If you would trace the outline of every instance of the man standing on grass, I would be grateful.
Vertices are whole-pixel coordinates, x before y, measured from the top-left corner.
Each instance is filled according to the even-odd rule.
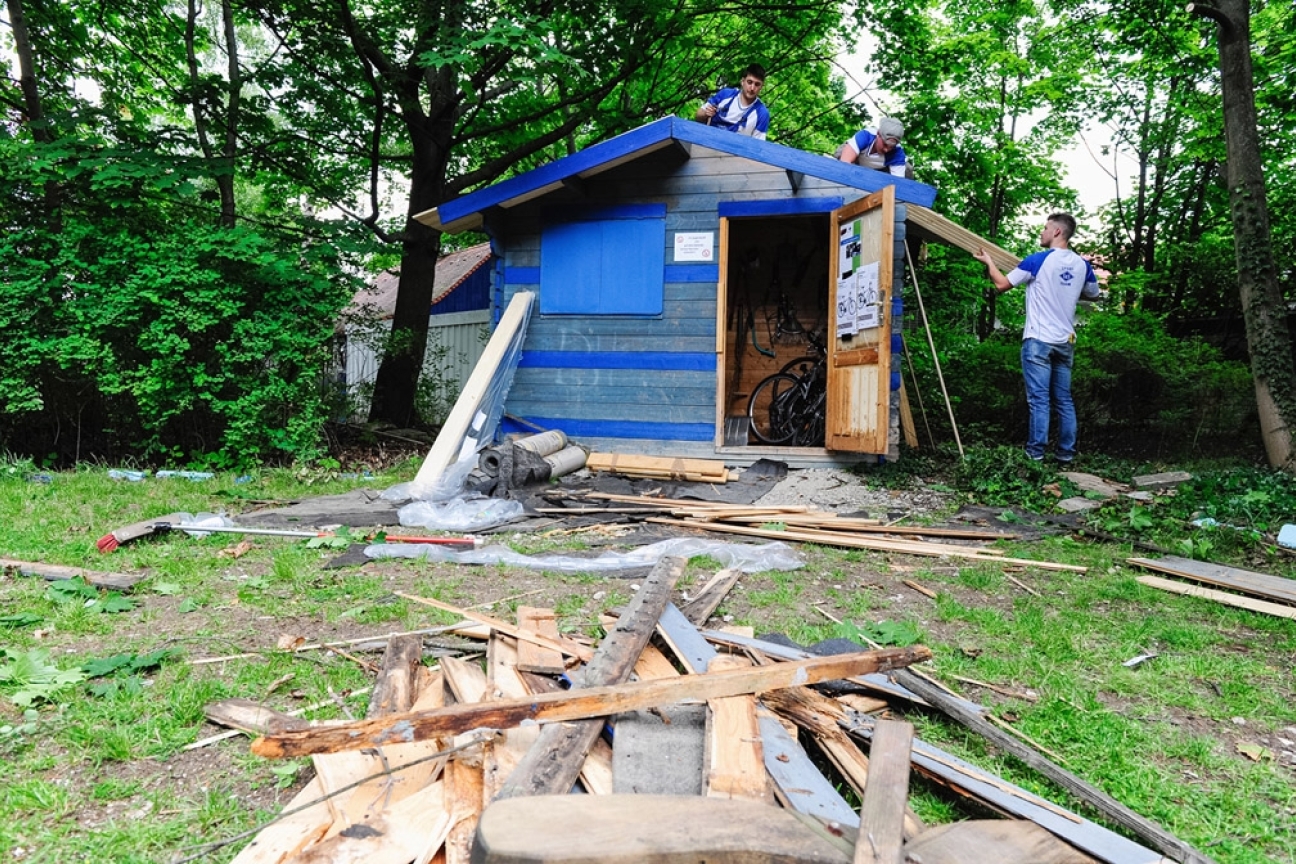
[[[1079,298],[1096,299],[1100,294],[1097,278],[1090,264],[1068,246],[1076,228],[1075,218],[1066,212],[1049,215],[1038,242],[1044,250],[1030,255],[1006,276],[997,267],[986,249],[980,247],[973,256],[984,264],[996,291],[1001,294],[1018,285],[1026,284],[1026,319],[1021,352],[1021,362],[1029,411],[1029,430],[1025,453],[1033,460],[1042,460],[1048,443],[1051,408],[1057,411],[1059,422],[1056,461],[1069,464],[1076,456],[1077,420],[1071,393],[1071,377],[1075,344],[1074,315]]]

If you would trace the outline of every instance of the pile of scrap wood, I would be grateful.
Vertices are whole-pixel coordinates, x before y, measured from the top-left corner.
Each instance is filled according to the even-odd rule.
[[[460,633],[481,640],[485,663],[444,655],[435,670],[424,665],[421,635],[391,637],[364,720],[308,723],[251,703],[219,703],[208,708],[209,717],[257,733],[252,752],[270,758],[311,756],[316,774],[276,820],[265,826],[234,860],[240,864],[280,862],[416,862],[751,861],[1093,862],[1152,864],[1165,852],[1184,862],[1209,860],[1056,766],[1049,776],[1159,850],[1151,850],[914,738],[911,725],[884,717],[895,705],[939,709],[975,729],[990,725],[981,709],[906,668],[931,656],[922,646],[820,656],[748,635],[698,630],[719,600],[705,589],[681,610],[671,600],[685,561],[669,557],[658,564],[627,606],[602,621],[607,634],[597,646],[559,633],[552,611],[521,607],[516,624],[428,601],[467,618]],[[926,827],[907,805],[910,768],[1010,818]],[[1029,748],[1007,735],[1009,750],[1035,768]],[[722,570],[710,581],[732,586],[735,575]],[[862,803],[857,809],[842,796],[846,788]]]
[[[563,506],[536,508],[545,515],[591,515],[599,513],[628,518],[646,518],[647,522],[680,528],[740,535],[750,537],[934,557],[954,557],[1058,571],[1085,572],[1087,568],[1078,565],[1005,557],[1002,552],[987,545],[996,541],[1015,539],[1016,535],[1006,532],[956,527],[883,525],[872,519],[848,517],[799,505],[748,505],[595,492],[553,493],[545,496]]]
[[[602,472],[622,474],[626,476],[708,483],[726,483],[729,478],[729,471],[723,462],[715,460],[592,452],[587,457],[585,467],[592,472]]]

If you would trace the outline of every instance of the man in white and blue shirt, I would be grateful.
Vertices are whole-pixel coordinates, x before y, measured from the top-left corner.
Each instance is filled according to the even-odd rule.
[[[761,139],[766,139],[770,118],[769,110],[758,98],[765,81],[765,69],[759,64],[752,63],[744,72],[739,88],[723,88],[702,104],[696,113],[695,119],[711,126]]]
[[[980,248],[973,256],[986,265],[989,277],[1000,294],[1018,285],[1026,284],[1026,318],[1021,355],[1021,360],[1029,411],[1029,428],[1026,452],[1031,459],[1042,460],[1048,443],[1051,407],[1057,411],[1059,422],[1056,461],[1070,463],[1076,455],[1077,421],[1071,394],[1071,379],[1075,340],[1074,319],[1076,304],[1080,298],[1094,299],[1101,295],[1097,279],[1089,262],[1068,247],[1076,228],[1076,220],[1070,214],[1056,213],[1048,216],[1039,241],[1045,251],[1035,253],[1022,260],[1006,277],[996,266],[987,250]]]
[[[834,155],[838,160],[888,172],[894,176],[913,178],[911,167],[907,162],[907,156],[900,143],[904,133],[904,127],[897,119],[890,117],[881,117],[876,132],[861,130],[839,147]]]

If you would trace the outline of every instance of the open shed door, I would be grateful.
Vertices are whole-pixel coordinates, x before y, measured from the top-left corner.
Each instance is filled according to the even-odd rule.
[[[832,212],[830,223],[835,260],[829,268],[829,300],[828,367],[825,446],[831,450],[881,454],[888,453],[890,420],[891,300],[894,254],[894,186],[890,186]]]

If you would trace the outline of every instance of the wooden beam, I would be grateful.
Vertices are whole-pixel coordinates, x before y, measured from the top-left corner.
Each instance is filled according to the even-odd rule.
[[[974,253],[979,248],[984,248],[989,251],[995,264],[1005,274],[1016,268],[1021,259],[943,216],[921,205],[909,204],[906,207],[906,221],[912,223],[940,240],[970,253]]]
[[[408,713],[379,719],[321,725],[310,729],[260,737],[252,743],[252,752],[272,759],[373,747],[396,742],[418,741],[433,737],[458,734],[478,727],[507,728],[529,721],[552,722],[607,716],[625,711],[651,708],[688,699],[706,699],[767,691],[900,668],[932,658],[931,650],[923,646],[911,646],[794,661],[755,669],[718,672],[537,695],[526,700],[506,700],[478,705],[453,705],[437,711]]]
[[[870,756],[870,771],[861,806],[859,834],[854,855],[854,864],[903,864],[905,857],[903,847],[903,825],[909,789],[910,757],[914,731],[912,725],[904,721],[878,720],[875,725]]]

